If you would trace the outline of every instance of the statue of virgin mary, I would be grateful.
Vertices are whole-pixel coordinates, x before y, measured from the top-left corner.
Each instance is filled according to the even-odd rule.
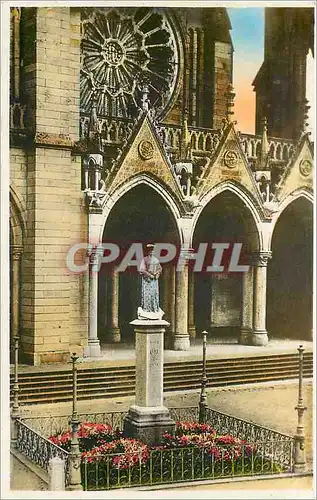
[[[139,272],[141,276],[141,305],[137,310],[138,319],[156,320],[162,318],[164,314],[159,305],[159,286],[158,279],[162,272],[162,268],[157,258],[154,254],[154,245],[150,243],[147,247],[147,255],[142,260],[139,268]]]

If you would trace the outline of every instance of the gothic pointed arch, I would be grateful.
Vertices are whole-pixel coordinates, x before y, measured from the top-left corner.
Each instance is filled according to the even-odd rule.
[[[22,246],[25,234],[26,225],[25,216],[25,211],[22,203],[13,186],[10,186],[10,237],[12,238],[11,245],[17,245]]]
[[[177,221],[181,218],[183,212],[183,208],[179,201],[175,196],[173,192],[168,189],[166,185],[157,179],[155,179],[146,173],[142,173],[134,176],[125,183],[117,187],[117,188],[111,195],[103,210],[102,219],[102,224],[100,228],[100,241],[102,238],[102,234],[107,223],[110,213],[123,196],[132,190],[142,185],[157,193],[170,212],[176,225],[179,238],[181,242],[181,232],[179,229]]]
[[[198,208],[195,213],[193,220],[191,241],[193,241],[195,230],[200,217],[203,211],[207,206],[215,197],[220,195],[225,192],[230,193],[241,201],[241,206],[243,206],[250,217],[250,222],[254,228],[254,239],[253,244],[254,250],[260,250],[263,246],[263,240],[260,228],[262,217],[261,211],[259,211],[254,203],[254,201],[248,192],[240,185],[232,181],[225,181],[218,184],[205,195],[201,200]]]

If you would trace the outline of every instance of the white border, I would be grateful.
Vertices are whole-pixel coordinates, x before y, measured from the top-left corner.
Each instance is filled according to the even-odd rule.
[[[176,7],[239,7],[315,7],[315,21],[316,19],[316,1],[275,1],[255,0],[246,2],[242,1],[195,1],[187,2],[179,0],[165,1],[141,0],[129,1],[122,0],[110,1],[52,1],[21,1],[1,0],[1,169],[0,173],[1,217],[0,239],[1,243],[1,286],[0,290],[1,306],[1,498],[134,498],[139,499],[154,496],[158,498],[219,498],[219,492],[208,489],[190,493],[173,491],[173,493],[164,491],[148,492],[117,491],[101,492],[40,492],[30,491],[10,492],[8,483],[10,468],[10,463],[8,451],[9,439],[9,386],[7,382],[9,373],[8,357],[9,349],[9,188],[9,104],[8,100],[9,92],[8,78],[9,70],[9,7],[14,6],[34,6],[38,7],[69,6],[107,6],[111,5],[124,6],[146,5]],[[310,496],[303,490],[260,490],[226,491],[222,498],[257,498],[261,499],[276,498],[282,499],[305,498],[316,498],[316,492],[314,483],[314,493]],[[315,227],[314,250],[314,269],[316,273],[316,224]],[[316,331],[316,308],[314,308],[313,320],[314,332]],[[314,422],[314,447],[316,452],[316,422]],[[314,380],[316,383],[316,360],[314,355]],[[316,478],[316,455],[314,465],[314,478]],[[315,24],[315,59],[316,57],[316,22]],[[316,280],[314,280],[314,297],[316,297]],[[316,202],[315,204],[315,224],[316,222]],[[316,64],[315,66],[315,82],[316,80]],[[316,157],[316,142],[315,144],[315,159]]]

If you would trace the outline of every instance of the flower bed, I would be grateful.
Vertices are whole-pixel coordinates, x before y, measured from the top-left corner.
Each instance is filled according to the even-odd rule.
[[[113,430],[109,424],[100,424],[84,423],[80,425],[78,434],[80,451],[82,455],[82,481],[84,489],[102,489],[169,482],[202,479],[210,479],[219,477],[282,472],[283,468],[273,461],[274,452],[272,443],[262,444],[260,453],[255,445],[228,434],[220,435],[209,424],[200,424],[193,422],[176,422],[175,435],[164,434],[162,442],[159,446],[149,446],[138,440],[125,437],[122,432]],[[71,431],[49,437],[50,440],[65,450],[70,451]]]

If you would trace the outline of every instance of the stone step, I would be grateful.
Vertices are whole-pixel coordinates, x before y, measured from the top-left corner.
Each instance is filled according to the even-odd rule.
[[[206,387],[221,387],[253,382],[252,383],[276,381],[280,380],[297,379],[297,375],[290,375],[284,376],[280,374],[270,375],[254,378],[251,380],[248,378],[232,380],[228,380],[225,384],[221,381],[213,381],[208,383]],[[99,387],[99,391],[90,390],[89,392],[82,391],[78,395],[78,400],[117,398],[128,396],[132,396],[135,394],[134,387],[130,390],[120,390],[113,387],[113,392],[111,391],[106,392]],[[45,395],[45,398],[37,399],[39,398],[30,395],[24,403],[31,404],[35,404],[52,403],[72,400],[71,393],[69,390],[61,394]],[[189,384],[180,384],[176,387],[174,383],[171,387],[164,386],[165,392],[170,391],[199,389],[200,385],[199,381]],[[312,375],[307,374],[305,378],[310,378]]]
[[[263,367],[264,362],[267,368],[277,366],[294,366],[294,359],[290,358],[281,358],[277,359],[267,359],[269,360],[255,359],[254,361],[244,360],[243,364],[239,360],[229,364],[222,360],[212,363],[206,363],[206,370],[213,370],[216,372],[223,371],[245,371],[246,367],[251,370],[255,369],[258,366]],[[111,369],[100,368],[96,369],[83,369],[78,371],[78,379],[79,383],[86,381],[90,382],[92,378],[105,379],[113,378],[116,379],[135,377],[135,368],[129,370],[124,368],[120,371],[115,371]],[[43,383],[44,381],[48,383],[64,383],[72,380],[72,375],[70,371],[68,372],[59,372],[43,373],[19,374],[19,379],[20,383],[30,385]],[[167,376],[172,376],[178,373],[188,372],[192,374],[197,374],[201,373],[202,366],[201,361],[195,365],[184,363],[179,363],[174,366],[164,365],[164,374]],[[311,358],[304,357],[304,367],[311,365]],[[13,384],[13,376],[11,376],[10,384]]]
[[[286,355],[260,356],[252,357],[206,360],[206,366],[210,367],[214,366],[218,367],[222,365],[227,369],[230,365],[237,367],[241,365],[241,359],[243,359],[243,366],[262,364],[270,365],[275,363],[292,362],[297,359],[296,355],[290,354]],[[82,368],[78,367],[78,379],[85,378],[89,378],[92,374],[99,373],[111,374],[115,373],[118,376],[126,374],[135,374],[135,366],[121,366],[117,367]],[[37,380],[46,379],[72,379],[71,368],[67,369],[69,370],[45,372],[25,372],[19,373],[19,378],[21,381],[25,379],[39,379]],[[167,372],[170,370],[181,370],[179,371],[195,369],[199,370],[201,367],[201,360],[195,361],[181,361],[164,364],[164,371]],[[304,363],[312,361],[312,353],[307,352],[304,356]],[[13,379],[13,374],[11,374],[11,382]]]
[[[81,374],[78,378],[78,386],[85,384],[91,385],[96,384],[119,384],[125,382],[134,381],[136,373],[124,374],[119,373],[114,375],[113,373],[106,374],[100,370],[94,374]],[[42,390],[43,383],[50,384],[51,387],[46,387],[46,390],[53,390],[58,387],[63,386],[70,387],[72,380],[72,376],[62,378],[40,379],[27,380],[29,379],[20,379],[19,383],[21,392],[33,390]],[[187,367],[164,371],[164,381],[173,381],[181,375],[181,379],[189,379],[195,377],[201,378],[202,369],[200,365],[193,370],[187,370]],[[246,366],[241,364],[231,368],[219,366],[211,367],[207,365],[206,369],[207,377],[220,377],[224,372],[227,377],[244,374],[246,370]],[[284,361],[275,362],[274,366],[276,370],[287,369],[297,372],[298,368],[290,361]],[[263,370],[263,363],[248,367],[248,372],[254,374]],[[311,372],[310,364],[307,359],[304,364],[304,371]],[[266,362],[265,368],[267,372],[269,364]],[[13,381],[10,385],[13,386]],[[274,365],[270,363],[270,366]]]
[[[208,381],[206,387],[217,387],[247,383],[270,381],[277,380],[294,379],[298,378],[298,356],[294,354],[284,354],[279,355],[246,357],[241,358],[215,359],[207,361],[206,372]],[[135,367],[131,366],[114,367],[82,368],[78,370],[78,399],[116,398],[135,394]],[[70,369],[59,371],[22,373],[19,377],[20,400],[22,404],[29,404],[70,401],[72,397],[72,378]],[[201,361],[196,361],[164,363],[164,391],[189,390],[199,388],[202,371]],[[310,378],[313,374],[312,353],[304,353],[304,378]],[[11,390],[13,380],[11,376]]]

